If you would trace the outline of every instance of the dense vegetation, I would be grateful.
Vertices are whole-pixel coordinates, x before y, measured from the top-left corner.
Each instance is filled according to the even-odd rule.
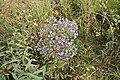
[[[120,80],[120,0],[0,0],[0,80]]]

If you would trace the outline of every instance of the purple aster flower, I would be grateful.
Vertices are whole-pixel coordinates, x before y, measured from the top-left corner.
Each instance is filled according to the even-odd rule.
[[[41,52],[39,52],[39,54],[44,54]]]
[[[59,37],[57,36],[55,38],[57,41]]]
[[[68,46],[65,42],[63,46],[63,47],[67,47]]]
[[[49,45],[52,46],[52,42],[50,40]]]
[[[74,39],[76,39],[78,34],[75,33],[74,35]]]
[[[53,28],[58,25],[59,24],[53,24]]]
[[[50,44],[50,48],[51,47],[54,45]]]
[[[63,39],[61,39],[62,42],[66,42],[65,41],[64,37]]]
[[[68,46],[70,46],[74,43],[72,42],[70,42],[69,41]]]
[[[41,49],[42,48],[37,48],[37,51],[40,51]]]
[[[45,38],[44,41],[45,42],[49,39]]]
[[[44,53],[47,51],[43,50],[41,51]]]
[[[60,36],[64,37],[64,34],[60,34]]]
[[[50,29],[54,29],[54,25],[50,27],[52,28]]]
[[[47,49],[47,46],[44,46],[43,49]]]
[[[56,47],[60,49],[62,47],[60,45],[56,45],[58,46]]]
[[[68,50],[65,50],[66,53],[68,53]]]
[[[68,59],[70,58],[66,58],[62,60],[67,61],[70,60]]]
[[[60,48],[60,46],[58,46],[54,49],[57,50],[61,49]]]
[[[54,32],[50,31],[50,35],[51,34]]]
[[[58,52],[58,54],[62,57],[64,57],[64,54],[66,53],[62,52]]]
[[[49,49],[50,48],[46,48],[47,52]]]
[[[50,54],[49,57],[50,58],[54,58],[56,57],[52,54],[54,53],[48,53]]]
[[[61,44],[64,42],[61,40],[59,40],[58,43]]]
[[[66,36],[62,36],[66,39],[68,37]]]
[[[73,29],[69,30],[73,33],[75,33],[75,29]]]
[[[49,28],[46,28],[45,32],[49,31]]]
[[[64,22],[64,21],[63,17],[61,20],[60,18],[58,22],[60,26],[63,26]]]
[[[52,40],[53,43],[56,43],[56,40]]]
[[[74,25],[74,23],[70,21],[70,22],[67,23],[68,28],[69,27],[73,27]]]

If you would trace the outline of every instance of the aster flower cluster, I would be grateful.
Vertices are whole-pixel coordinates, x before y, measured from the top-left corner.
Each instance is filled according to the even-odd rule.
[[[75,22],[70,21],[62,19],[58,19],[60,20],[58,22],[55,18],[51,18],[53,19],[53,22],[51,22],[39,33],[43,34],[39,37],[41,37],[39,41],[36,46],[36,51],[40,53],[39,54],[47,55],[48,56],[54,58],[64,59],[67,60],[71,58],[69,57],[73,57],[76,53],[77,48],[76,47],[76,43],[75,45],[74,41],[78,35],[78,27]]]

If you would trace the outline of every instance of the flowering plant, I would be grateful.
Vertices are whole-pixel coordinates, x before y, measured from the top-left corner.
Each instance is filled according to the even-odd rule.
[[[78,27],[75,22],[69,21],[66,19],[65,21],[63,18],[58,20],[58,22],[53,16],[51,19],[50,17],[50,21],[49,24],[45,25],[44,29],[39,32],[40,34],[40,38],[37,44],[35,50],[36,48],[37,53],[38,52],[40,53],[38,54],[45,55],[45,57],[49,57],[56,58],[64,60],[67,60],[71,58],[69,57],[73,57],[76,53],[76,51],[77,49],[75,44],[74,41],[76,38],[78,34]]]

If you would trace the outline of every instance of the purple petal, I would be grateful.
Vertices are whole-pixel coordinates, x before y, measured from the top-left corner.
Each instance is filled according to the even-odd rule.
[[[63,26],[64,22],[64,21],[63,17],[61,20],[60,18],[58,22],[60,26]]]
[[[62,58],[64,56],[64,52],[58,52],[58,53]]]
[[[74,23],[70,21],[70,22],[67,23],[68,28],[69,27],[73,27],[74,25]]]

